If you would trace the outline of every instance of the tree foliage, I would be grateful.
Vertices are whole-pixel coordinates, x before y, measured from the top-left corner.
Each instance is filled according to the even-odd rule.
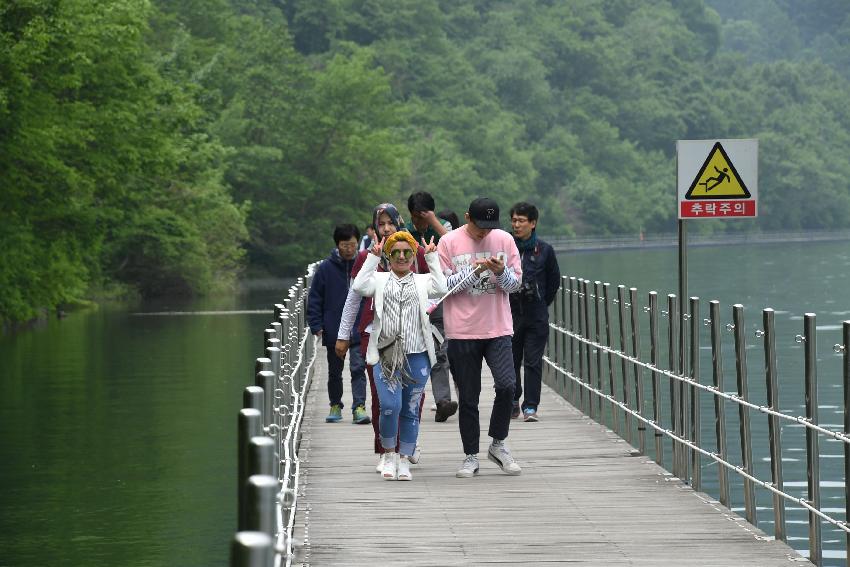
[[[329,250],[333,225],[352,221],[362,226],[378,201],[403,202],[411,191],[430,190],[440,207],[463,212],[470,199],[486,194],[507,207],[521,199],[541,207],[541,232],[591,235],[670,231],[675,223],[675,140],[756,137],[761,141],[761,216],[756,223],[705,223],[699,230],[723,230],[846,227],[850,219],[849,166],[844,158],[849,147],[850,7],[842,0],[587,0],[579,3],[538,0],[110,0],[93,4],[71,0],[24,0],[0,5],[0,320],[14,322],[118,281],[147,295],[209,292],[230,285],[247,264],[266,272],[291,275]]]

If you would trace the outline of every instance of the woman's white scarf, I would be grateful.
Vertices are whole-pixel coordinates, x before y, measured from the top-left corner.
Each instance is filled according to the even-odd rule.
[[[391,273],[384,291],[384,301],[382,330],[377,342],[382,378],[390,391],[394,392],[398,383],[409,384],[414,382],[405,352],[405,337],[402,328],[400,317],[403,312],[403,306],[408,302],[418,302],[413,274],[409,272],[404,276],[400,278]],[[388,328],[392,329],[387,333]]]

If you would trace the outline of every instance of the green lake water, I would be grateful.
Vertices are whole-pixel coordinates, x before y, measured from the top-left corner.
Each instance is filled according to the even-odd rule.
[[[97,311],[74,313],[0,339],[0,566],[227,566],[229,542],[235,528],[236,422],[243,388],[252,381],[253,359],[261,354],[263,329],[271,319],[271,306],[285,294],[284,288],[226,298],[189,302],[161,302],[128,308],[106,306]],[[731,303],[744,303],[751,331],[759,326],[762,307],[777,309],[777,347],[780,352],[781,410],[800,415],[803,411],[802,350],[793,337],[802,333],[802,313],[818,313],[820,423],[838,427],[842,424],[840,359],[831,349],[841,339],[840,323],[850,317],[850,242],[691,248],[690,253],[690,294],[720,301],[724,322],[731,322]],[[676,249],[574,253],[559,256],[563,274],[637,287],[643,304],[648,291],[676,293]],[[821,440],[822,505],[843,520],[843,476],[840,444]],[[802,428],[783,426],[785,478],[788,490],[803,496],[805,489],[805,458]],[[757,476],[769,481],[765,419],[761,415],[752,417]],[[763,396],[760,345],[749,330],[751,397]],[[806,514],[788,508],[790,544],[797,549],[806,550]],[[827,564],[838,564],[843,552],[843,536],[824,529]],[[711,448],[713,432],[711,401],[702,396],[703,440]],[[759,526],[771,534],[770,496],[759,491]],[[725,344],[726,390],[735,390],[733,348]],[[704,490],[716,494],[716,466],[703,465]],[[737,450],[735,409],[728,405],[730,453]],[[733,492],[733,508],[743,506],[739,483]],[[709,363],[703,362],[703,382],[710,381]],[[706,329],[702,353],[709,355]]]
[[[235,528],[236,423],[243,388],[252,382],[254,357],[260,356],[265,325],[271,321],[271,305],[283,295],[267,293],[189,303],[161,302],[131,310],[105,307],[95,312],[75,313],[0,340],[0,566],[227,566],[229,543]],[[267,309],[269,314],[244,313],[197,315],[137,315],[141,312],[186,311],[241,311]]]

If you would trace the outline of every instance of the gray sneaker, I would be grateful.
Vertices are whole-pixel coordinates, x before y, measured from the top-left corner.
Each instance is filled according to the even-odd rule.
[[[522,470],[513,457],[507,445],[504,442],[498,445],[491,443],[488,450],[488,459],[499,465],[503,472],[509,475],[520,475]]]
[[[470,478],[479,473],[479,461],[477,455],[471,454],[466,456],[461,466],[456,473],[456,477],[461,478]]]

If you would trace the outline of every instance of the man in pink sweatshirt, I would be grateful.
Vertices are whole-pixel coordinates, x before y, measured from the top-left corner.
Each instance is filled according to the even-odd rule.
[[[479,197],[471,203],[466,214],[466,225],[443,236],[438,243],[439,257],[452,294],[444,302],[444,321],[451,372],[458,387],[459,407],[459,425],[465,458],[455,476],[468,479],[477,474],[480,430],[478,405],[480,396],[482,361],[486,361],[494,377],[495,397],[488,433],[493,440],[486,455],[508,475],[521,475],[521,469],[505,443],[509,430],[515,385],[515,378],[511,342],[513,331],[509,294],[520,289],[522,278],[520,255],[512,236],[499,228],[499,206],[493,199]]]

